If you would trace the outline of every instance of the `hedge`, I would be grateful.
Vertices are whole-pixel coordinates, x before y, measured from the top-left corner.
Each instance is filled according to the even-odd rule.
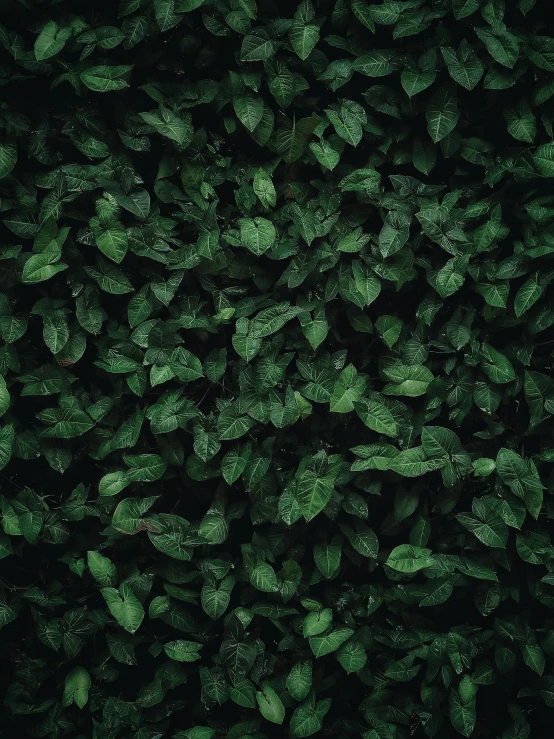
[[[1,736],[91,739],[268,739],[280,737],[538,739],[552,722],[554,702],[554,506],[552,501],[554,449],[554,44],[548,0],[294,0],[1,0],[0,5],[0,516]]]

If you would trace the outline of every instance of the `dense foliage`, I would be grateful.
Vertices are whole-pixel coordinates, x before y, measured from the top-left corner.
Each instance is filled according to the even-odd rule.
[[[254,739],[317,736],[372,739],[476,737],[523,739],[538,737],[551,724],[554,705],[554,471],[554,292],[554,53],[549,0],[308,0],[290,3],[259,0],[0,0],[0,591],[2,736],[86,739]]]

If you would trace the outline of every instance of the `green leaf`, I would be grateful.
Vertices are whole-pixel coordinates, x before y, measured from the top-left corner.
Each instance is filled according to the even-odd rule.
[[[8,410],[10,403],[10,395],[6,385],[6,382],[3,376],[0,375],[0,417]]]
[[[514,300],[514,308],[516,316],[519,317],[525,313],[532,305],[534,305],[541,296],[543,292],[543,288],[538,281],[538,275],[535,275],[528,279],[519,289]]]
[[[496,460],[496,466],[498,474],[503,482],[507,485],[516,496],[524,499],[527,509],[537,519],[542,506],[544,486],[542,484],[536,469],[532,461],[527,461],[511,450],[502,447],[498,453]]]
[[[143,454],[139,455],[130,455],[124,456],[123,460],[128,469],[126,473],[127,478],[134,482],[153,482],[160,479],[167,469],[167,462],[158,455],[154,454]]]
[[[243,40],[240,54],[241,60],[246,62],[265,61],[271,58],[275,53],[278,47],[278,42],[271,38],[263,27],[260,27],[245,36]]]
[[[402,329],[402,321],[393,316],[380,316],[375,323],[375,327],[384,343],[390,348],[392,348],[400,336]]]
[[[127,233],[123,226],[117,222],[111,222],[111,223],[93,226],[97,246],[101,250],[103,254],[116,263],[120,263],[123,259],[127,251],[128,245],[128,240]]]
[[[463,87],[468,90],[472,90],[479,82],[484,72],[484,66],[471,47],[465,39],[461,43],[457,52],[452,48],[442,47],[441,52],[448,69],[450,76]]]
[[[392,437],[398,436],[398,425],[388,408],[380,403],[364,398],[354,403],[355,411],[366,426],[377,433]]]
[[[208,541],[215,544],[222,544],[227,538],[229,528],[229,524],[225,517],[218,511],[208,511],[208,512],[201,521],[198,531],[199,535]]]
[[[318,42],[320,34],[318,25],[312,24],[306,24],[299,20],[294,20],[289,31],[289,38],[292,48],[302,61],[307,59]]]
[[[482,477],[488,476],[490,474],[495,470],[496,464],[494,460],[487,458],[482,458],[474,461],[473,464],[473,472],[475,476]]]
[[[435,144],[440,141],[453,131],[459,119],[459,112],[456,97],[451,88],[445,87],[434,95],[428,105],[426,114],[429,134]]]
[[[147,498],[137,499],[129,498],[121,501],[117,506],[113,514],[112,521],[112,526],[116,529],[127,534],[134,534],[145,527],[142,517],[145,512],[152,506],[156,499],[156,496],[146,497]]]
[[[434,470],[439,469],[445,465],[445,460],[441,457],[433,459],[427,459],[423,447],[414,447],[401,452],[388,461],[387,468],[405,477],[417,477]]]
[[[336,167],[340,160],[340,153],[333,148],[330,143],[323,139],[321,139],[318,143],[313,142],[308,145],[310,149],[320,164],[332,171]]]
[[[127,471],[119,470],[112,473],[108,473],[102,477],[99,483],[99,496],[111,496],[116,495],[128,486],[131,481],[127,474]]]
[[[251,418],[243,416],[239,408],[233,405],[223,410],[219,416],[217,426],[218,436],[219,440],[231,440],[239,438],[245,435],[254,424],[254,422]]]
[[[256,692],[256,698],[259,710],[262,715],[267,721],[280,725],[283,723],[285,715],[285,709],[281,700],[275,691],[267,684],[262,687],[262,689]]]
[[[41,432],[41,437],[69,439],[83,435],[94,426],[94,423],[87,414],[79,410],[64,410],[55,408],[39,412],[38,417],[43,421],[51,425]]]
[[[363,523],[356,521],[355,526],[355,530],[343,524],[340,526],[341,530],[346,536],[352,547],[360,554],[365,557],[376,559],[377,557],[379,546],[378,540],[373,530],[368,527]]]
[[[312,736],[321,730],[322,725],[321,720],[314,709],[313,701],[308,700],[303,704],[299,705],[292,714],[290,722],[290,735],[291,739],[296,739],[302,737]]]
[[[161,32],[166,31],[175,26],[180,20],[182,17],[175,12],[175,0],[155,0],[154,7],[156,21]]]
[[[68,265],[59,261],[61,254],[53,252],[44,252],[46,253],[32,255],[24,264],[22,276],[22,282],[26,284],[33,284],[47,280],[56,274],[67,269]]]
[[[409,228],[411,219],[409,215],[395,211],[390,211],[387,215],[382,229],[379,235],[379,249],[383,257],[386,258],[399,251],[405,244],[409,237]]]
[[[300,506],[303,515],[306,521],[310,521],[323,510],[330,500],[334,487],[334,480],[332,476],[328,475],[321,475],[316,471],[308,469],[302,475],[298,481],[296,493],[296,497]]]
[[[381,289],[381,283],[369,269],[363,267],[357,260],[352,264],[353,270],[354,281],[357,291],[363,296],[365,305],[370,305],[379,296]],[[336,248],[340,251],[360,251],[360,245],[365,245],[366,237],[360,238],[359,232],[355,232],[350,237],[346,247],[344,243],[339,243]]]
[[[517,37],[510,33],[509,31],[501,30],[492,31],[485,27],[476,27],[475,31],[481,40],[485,45],[490,55],[500,64],[506,67],[510,68],[514,67],[519,55],[519,45]]]
[[[321,611],[309,613],[305,618],[303,624],[303,633],[304,637],[310,637],[321,633],[328,628],[332,621],[333,614],[331,608],[326,608]]]
[[[314,636],[309,639],[310,646],[315,657],[318,658],[334,652],[351,637],[354,632],[353,629],[345,627],[338,627],[325,636]]]
[[[432,373],[425,367],[421,365],[414,365],[408,366],[400,364],[396,364],[386,369],[385,374],[393,383],[386,384],[382,392],[386,395],[417,397],[426,393],[427,389],[433,378]]]
[[[68,706],[74,702],[79,709],[83,709],[88,701],[91,684],[91,679],[89,674],[85,668],[79,666],[72,669],[66,676],[62,700],[63,706]]]
[[[276,592],[278,589],[278,583],[276,574],[273,568],[268,563],[260,562],[249,571],[249,576],[250,582],[254,588],[263,592]]]
[[[449,698],[450,718],[452,725],[456,731],[465,737],[470,737],[474,729],[476,721],[475,700],[468,703],[463,703],[456,690],[451,688]]]
[[[409,59],[401,75],[401,85],[408,96],[412,97],[428,88],[434,82],[436,74],[436,62],[437,54],[435,49],[431,49],[422,55],[416,63]]]
[[[257,16],[256,0],[238,0],[239,4],[246,14],[250,19],[255,20]]]
[[[42,29],[34,44],[35,57],[38,62],[52,57],[59,53],[64,47],[66,42],[72,34],[72,29],[69,27],[59,27],[55,21],[49,21]]]
[[[479,0],[453,0],[452,4],[453,8],[454,15],[456,20],[460,20],[464,18],[469,16],[479,9]]]
[[[366,384],[363,378],[358,378],[356,370],[353,365],[349,365],[343,371],[335,384],[330,402],[330,411],[337,413],[345,413],[353,410],[355,402],[360,399]]]
[[[356,58],[353,64],[353,69],[361,73],[370,77],[381,77],[386,76],[395,70],[394,60],[397,55],[396,50],[375,50],[361,55]]]
[[[181,731],[174,735],[174,739],[212,739],[216,731],[208,727],[196,726],[183,732]]]
[[[508,538],[508,530],[503,521],[490,510],[485,505],[481,504],[478,509],[479,517],[468,514],[457,514],[458,521],[488,547],[505,549]]]
[[[246,467],[251,451],[249,446],[237,449],[232,449],[223,457],[221,465],[222,475],[226,482],[230,485],[240,478]]]
[[[243,675],[250,671],[256,659],[256,649],[252,643],[242,642],[233,637],[223,642],[220,651],[220,655],[225,666],[233,675]]]
[[[364,668],[367,661],[367,655],[361,642],[352,639],[341,646],[337,653],[337,659],[347,674],[355,673]]]
[[[254,176],[253,187],[255,193],[264,207],[274,207],[276,204],[276,192],[271,178],[264,169],[259,168]]]
[[[244,218],[239,219],[240,235],[243,245],[250,251],[257,256],[261,255],[274,244],[276,237],[276,231],[272,222],[265,218],[259,217],[254,218],[256,219]]]
[[[406,544],[402,544],[394,548],[385,562],[386,565],[399,572],[410,574],[414,573],[422,569],[433,566],[434,560],[430,549]]]
[[[80,78],[86,87],[95,92],[105,92],[122,90],[130,85],[124,78],[132,69],[134,65],[120,65],[118,66],[96,66],[88,69],[81,73]]]
[[[94,579],[103,587],[112,587],[116,584],[117,578],[117,569],[110,559],[95,551],[87,551],[87,564],[90,572]]]
[[[131,588],[127,583],[123,583],[119,591],[114,588],[101,588],[101,592],[105,600],[111,614],[120,626],[130,633],[134,634],[140,626],[144,617],[144,610],[140,602],[134,594]]]
[[[533,160],[540,174],[546,177],[554,177],[554,141],[537,147],[533,154]],[[2,159],[3,159],[1,147],[0,148],[0,174],[2,171]]]
[[[173,514],[160,514],[156,522],[156,530],[149,530],[148,535],[151,542],[159,551],[172,558],[181,561],[189,561],[192,557],[193,552],[192,547],[197,543],[190,531],[190,525],[188,521],[181,517]]]
[[[233,576],[226,576],[220,583],[210,582],[206,582],[202,588],[201,597],[201,601],[202,607],[208,616],[213,619],[217,619],[224,613],[228,606],[230,601],[230,596],[235,582]]]
[[[352,0],[352,11],[357,19],[372,32],[375,32],[375,24],[371,15],[371,6],[366,5],[363,0]]]
[[[178,662],[192,662],[201,658],[199,652],[202,645],[197,643],[180,639],[164,644],[164,651],[169,658]]]
[[[523,659],[526,665],[539,675],[543,674],[545,667],[545,657],[543,652],[537,644],[521,644],[521,648]]]
[[[329,325],[327,321],[324,308],[320,307],[314,311],[313,319],[306,313],[300,313],[298,316],[301,326],[302,332],[314,350],[324,341],[328,334],[329,330]]]
[[[0,180],[7,176],[14,168],[17,161],[17,150],[15,146],[10,144],[4,143],[0,141]]]
[[[36,493],[30,489],[26,489],[15,498],[11,500],[11,507],[18,523],[13,522],[13,526],[17,534],[21,534],[31,544],[36,544],[43,527],[44,519],[42,502]],[[4,521],[4,530],[8,533],[14,533],[12,529],[12,525],[7,529]]]
[[[286,684],[287,689],[293,698],[298,701],[302,701],[307,697],[312,685],[312,664],[311,660],[300,661],[295,663],[287,677]]]
[[[256,98],[250,95],[233,98],[233,103],[236,115],[243,124],[249,131],[253,131],[258,125],[262,118],[264,110],[264,106],[263,102],[260,98]]]
[[[520,100],[514,108],[508,108],[504,110],[504,115],[507,125],[507,129],[511,136],[520,141],[527,143],[532,143],[536,135],[536,120],[531,108],[525,100]]]
[[[488,377],[493,383],[502,384],[510,382],[516,379],[516,375],[512,365],[508,358],[488,344],[484,343],[482,348],[483,354],[483,370]]]
[[[427,426],[423,428],[421,436],[423,451],[427,457],[434,457],[443,458],[447,460],[455,460],[461,458],[464,454],[461,444],[456,434],[449,429],[437,426],[437,427]]]
[[[255,687],[249,680],[239,677],[235,677],[230,692],[230,697],[233,702],[240,706],[247,708],[256,708]]]
[[[334,544],[329,545],[314,545],[314,560],[317,568],[325,578],[329,579],[335,575],[339,569],[341,558],[341,546]]]
[[[349,108],[343,105],[338,113],[334,110],[329,108],[325,110],[327,117],[333,126],[338,136],[355,148],[361,141],[363,134],[362,124],[357,116],[353,115]]]
[[[182,116],[176,115],[173,111],[161,104],[158,111],[145,112],[140,113],[140,117],[158,133],[184,147],[188,146],[193,137],[193,129],[191,124],[190,115],[186,113]]]
[[[285,162],[290,163],[297,161],[302,155],[308,139],[313,130],[319,121],[314,117],[291,122],[287,119],[285,127],[279,130],[276,137],[276,144],[277,152],[281,155]]]

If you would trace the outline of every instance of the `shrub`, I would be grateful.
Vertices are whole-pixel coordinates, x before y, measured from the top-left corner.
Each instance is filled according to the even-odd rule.
[[[0,6],[0,233],[0,392],[2,693],[5,736],[86,739],[259,739],[288,736],[381,739],[540,736],[554,706],[554,562],[552,541],[553,363],[554,193],[554,40],[549,34],[549,2],[538,0],[327,0],[277,3],[270,0],[1,1]]]

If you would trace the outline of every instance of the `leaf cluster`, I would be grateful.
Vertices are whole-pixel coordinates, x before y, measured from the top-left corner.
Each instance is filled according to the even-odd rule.
[[[120,0],[0,0],[0,594],[2,735],[54,739],[264,739],[321,736],[372,739],[541,736],[554,708],[554,363],[554,45],[548,0]]]

